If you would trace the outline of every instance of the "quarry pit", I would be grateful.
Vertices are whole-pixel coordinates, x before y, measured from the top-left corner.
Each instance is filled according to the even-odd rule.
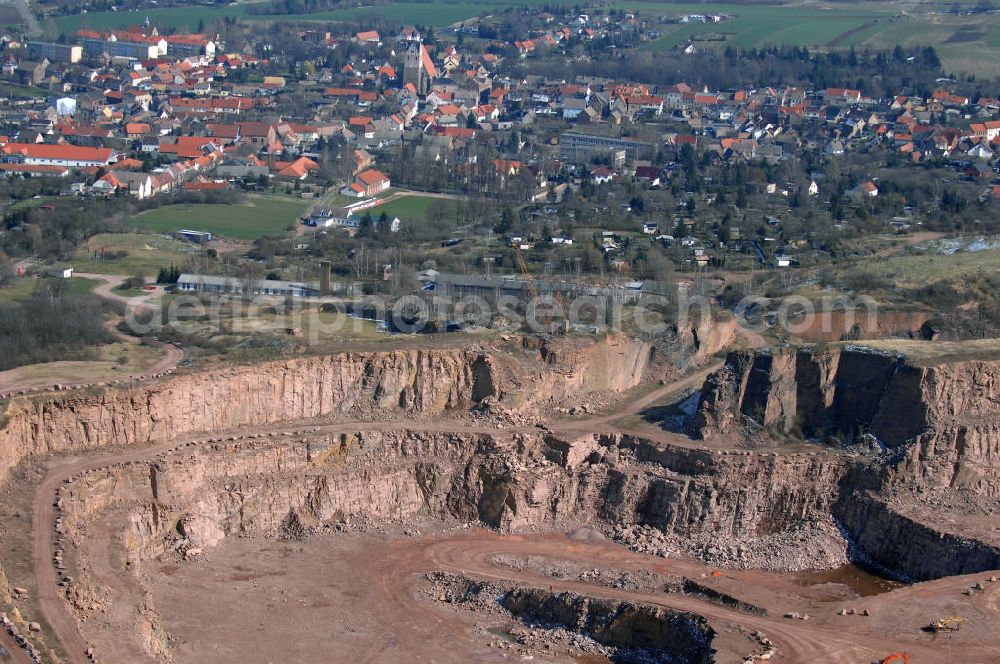
[[[593,339],[513,339],[461,348],[350,353],[183,373],[152,382],[12,399],[0,437],[5,492],[2,599],[22,632],[41,661],[100,662],[518,661],[565,662],[873,662],[903,651],[914,661],[998,661],[992,637],[1000,623],[1000,532],[997,528],[1000,362],[982,358],[918,367],[896,355],[856,346],[723,352],[736,338],[724,329],[666,348],[622,336]],[[697,407],[680,434],[666,430],[652,413],[694,393]],[[951,614],[965,617],[963,629],[943,636],[921,629]]]

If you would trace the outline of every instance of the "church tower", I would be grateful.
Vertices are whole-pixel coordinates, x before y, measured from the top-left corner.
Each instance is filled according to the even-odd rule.
[[[432,81],[437,78],[437,71],[426,49],[422,43],[414,41],[409,44],[404,55],[403,78],[403,84],[412,83],[416,89],[418,94],[423,96],[429,93]]]

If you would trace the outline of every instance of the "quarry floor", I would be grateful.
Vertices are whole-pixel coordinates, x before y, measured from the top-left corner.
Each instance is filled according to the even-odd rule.
[[[505,620],[434,601],[423,592],[427,572],[440,571],[685,610],[706,616],[718,634],[715,641],[718,662],[740,662],[752,646],[747,633],[759,629],[778,646],[777,662],[869,662],[904,649],[914,662],[999,661],[994,639],[1000,600],[1000,583],[986,583],[986,589],[969,598],[960,591],[985,578],[983,574],[919,584],[874,596],[860,596],[852,586],[811,574],[783,574],[746,571],[722,571],[720,577],[699,561],[654,558],[625,551],[618,545],[589,536],[584,542],[561,533],[505,537],[483,529],[424,525],[430,533],[418,526],[381,533],[321,533],[300,542],[231,538],[194,563],[147,563],[142,576],[172,639],[169,647],[177,664],[209,661],[236,664],[291,662],[488,662],[521,661],[518,652],[492,647],[485,630],[504,628]],[[529,570],[517,571],[495,563],[496,554],[521,554],[590,565],[597,569],[647,570],[666,575],[680,575],[768,610],[768,617],[757,616],[686,595],[630,592],[568,579],[557,579]],[[110,647],[120,636],[114,621],[89,623],[84,633],[113,661],[129,661],[130,655]],[[926,634],[919,629],[938,617],[959,613],[968,619],[966,629],[951,635]],[[540,662],[607,661],[591,657],[580,659],[555,652],[533,658]],[[783,618],[790,611],[809,616],[808,620]],[[839,616],[840,608],[855,608],[855,615]],[[116,592],[128,595],[126,580]],[[101,541],[99,527],[93,540]]]
[[[173,441],[154,446],[51,459],[17,489],[29,497],[31,527],[21,513],[19,538],[3,554],[16,560],[11,570],[32,570],[32,601],[69,662],[88,662],[83,653],[92,644],[106,662],[148,661],[119,631],[149,596],[158,609],[175,664],[206,662],[250,664],[288,662],[488,662],[525,661],[516,651],[493,648],[482,630],[497,626],[497,618],[431,600],[423,591],[426,573],[439,571],[690,611],[706,617],[716,631],[717,662],[740,662],[750,647],[749,633],[759,629],[777,646],[774,662],[839,662],[853,664],[877,661],[893,652],[908,652],[914,664],[945,662],[1000,662],[996,633],[1000,627],[1000,583],[988,583],[989,573],[936,580],[865,597],[836,573],[810,574],[715,570],[700,561],[639,555],[597,536],[579,539],[560,532],[508,536],[461,524],[416,524],[382,532],[321,532],[302,541],[230,538],[192,562],[146,562],[142,570],[143,588],[137,588],[109,543],[121,515],[113,511],[94,523],[87,542],[90,559],[115,598],[112,611],[79,626],[62,597],[52,563],[54,491],[68,476],[112,462],[145,460],[177,444]],[[492,559],[499,554],[531,555],[556,561],[571,560],[601,569],[651,570],[664,575],[681,575],[768,611],[765,617],[682,594],[633,592],[501,566]],[[619,429],[624,421],[667,395],[701,384],[710,368],[675,383],[628,396],[628,406],[608,415],[553,421],[549,427],[569,432]],[[352,432],[368,426],[447,431],[475,428],[460,419],[420,423],[352,422],[327,426]],[[935,619],[960,614],[968,620],[960,632],[935,635],[920,630]],[[582,661],[556,652],[534,657],[534,662],[607,661],[590,657]],[[677,444],[700,446],[698,441],[645,429],[641,432]],[[963,594],[979,581],[985,590]],[[783,617],[791,611],[809,619]],[[853,615],[838,615],[842,609],[854,609]]]

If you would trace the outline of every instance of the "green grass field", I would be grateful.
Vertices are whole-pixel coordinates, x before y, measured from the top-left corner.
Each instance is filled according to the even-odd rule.
[[[5,81],[6,82],[0,83],[0,96],[7,97],[35,99],[42,99],[47,97],[49,93],[39,88],[31,86],[27,86]]]
[[[10,211],[34,208],[52,202],[50,201],[58,200],[58,196],[41,196],[38,198],[29,198],[11,202],[7,205],[6,210]]]
[[[445,215],[453,218],[455,205],[454,201],[423,196],[415,195],[413,196],[404,196],[379,206],[370,209],[373,218],[378,219],[383,212],[391,218],[399,217],[402,222],[419,222],[428,221],[428,210],[437,203],[443,205],[446,210]]]
[[[625,1],[617,3],[620,8],[636,9],[644,13],[678,17],[688,13],[724,13],[734,17],[719,24],[667,24],[661,28],[662,36],[647,47],[654,50],[670,49],[687,41],[688,37],[718,38],[718,41],[699,41],[702,47],[722,47],[732,43],[746,48],[769,45],[790,45],[826,49],[856,47],[863,48],[890,49],[899,44],[905,46],[935,46],[946,69],[993,76],[1000,75],[1000,14],[962,15],[945,15],[931,12],[942,8],[905,2],[886,6],[872,3],[768,5],[684,4],[633,2]]]
[[[985,250],[974,252],[964,252],[947,255],[936,254],[895,256],[874,261],[864,266],[865,271],[881,276],[901,280],[908,283],[918,285],[945,278],[955,278],[971,274],[1000,272],[1000,250]]]
[[[936,13],[956,3],[930,5],[910,0],[890,4],[794,2],[786,5],[750,5],[653,2],[649,0],[618,0],[604,7],[638,12],[645,17],[665,16],[674,18],[693,13],[723,13],[734,17],[719,24],[667,24],[657,27],[663,36],[647,47],[656,50],[669,49],[693,36],[710,34],[720,39],[703,45],[737,44],[744,47],[771,45],[791,45],[819,48],[871,47],[891,49],[896,45],[936,47],[947,69],[985,75],[1000,76],[1000,14],[950,15]],[[83,27],[94,29],[118,28],[141,23],[147,17],[158,27],[194,30],[202,22],[207,26],[224,17],[235,17],[245,21],[360,21],[378,19],[405,24],[429,25],[439,28],[506,8],[545,4],[545,0],[459,0],[452,2],[433,0],[429,2],[404,1],[381,5],[282,16],[251,14],[249,2],[218,8],[199,7],[152,9],[128,12],[99,12],[55,18],[46,27],[51,36],[68,35]]]
[[[152,24],[162,28],[171,28],[195,30],[200,22],[210,25],[216,20],[229,16],[244,17],[246,10],[245,6],[239,6],[217,8],[195,7],[156,9],[145,9],[141,11],[97,12],[57,17],[48,22],[55,34],[71,35],[81,28],[100,30],[116,29],[141,24],[148,15]]]
[[[144,230],[165,233],[175,232],[182,229],[210,232],[215,235],[241,240],[252,240],[268,235],[280,235],[292,228],[312,202],[295,198],[269,196],[248,196],[243,203],[234,205],[208,204],[175,205],[162,207],[139,214],[130,221],[131,225]]]
[[[39,283],[39,279],[30,276],[22,278],[15,279],[10,285],[0,289],[0,303],[6,304],[25,301],[30,299]],[[91,291],[102,282],[96,280],[74,277],[61,283],[61,295],[73,296]]]
[[[389,5],[353,8],[304,14],[284,15],[253,14],[248,11],[248,3],[218,8],[193,7],[187,8],[147,9],[129,12],[99,12],[59,17],[52,21],[54,29],[59,33],[70,34],[81,28],[100,29],[118,28],[141,23],[148,17],[157,26],[194,30],[202,20],[207,26],[224,17],[235,17],[249,21],[352,21],[368,18],[382,18],[399,22],[442,27],[499,9],[535,4],[542,4],[544,0],[485,0],[478,2],[460,0],[456,2],[396,2]]]
[[[146,233],[106,233],[96,235],[89,239],[87,243],[78,250],[71,263],[77,272],[132,276],[140,274],[150,279],[155,278],[160,268],[173,265],[182,266],[191,255],[200,251],[199,247],[188,242]],[[127,255],[121,258],[105,259],[100,258],[102,248],[106,253],[126,251]]]

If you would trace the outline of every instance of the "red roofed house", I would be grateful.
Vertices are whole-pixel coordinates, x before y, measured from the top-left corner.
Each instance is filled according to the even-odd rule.
[[[145,123],[127,123],[125,126],[126,135],[128,139],[133,140],[139,139],[151,133],[151,128],[149,124]]]
[[[3,146],[3,160],[9,163],[17,163],[34,166],[58,166],[76,168],[99,167],[105,167],[117,160],[118,155],[112,148],[99,148],[70,145],[57,145],[26,143],[9,143]]]
[[[861,98],[861,93],[859,90],[834,88],[827,88],[825,91],[825,99],[826,103],[836,105],[850,105],[859,103]]]
[[[136,171],[141,170],[144,165],[144,162],[140,160],[132,158],[124,158],[126,159],[121,159],[106,168],[110,171]]]
[[[873,181],[868,181],[863,183],[858,186],[858,190],[862,195],[870,197],[877,197],[879,192],[877,185]]]
[[[229,184],[224,181],[211,181],[199,179],[195,181],[185,183],[182,188],[186,191],[211,191],[224,190],[229,188]]]
[[[293,162],[276,162],[274,166],[278,177],[301,180],[306,178],[310,171],[318,170],[319,166],[312,160],[306,157],[300,157]]]
[[[502,178],[516,176],[520,171],[522,166],[521,162],[517,160],[499,159],[495,159],[493,163],[496,171]]]
[[[216,52],[216,43],[204,35],[200,34],[176,34],[169,35],[164,38],[167,43],[170,54],[174,56],[185,57],[199,55],[205,55],[209,57],[214,57]]]
[[[973,123],[970,127],[972,134],[977,137],[983,138],[988,141],[991,141],[999,136],[1000,136],[1000,121],[988,121],[984,123]]]
[[[599,185],[611,182],[614,176],[614,172],[609,168],[605,166],[596,166],[590,170],[590,177],[592,184]]]
[[[358,197],[369,197],[374,196],[384,191],[390,187],[390,179],[384,174],[374,169],[369,169],[358,174],[353,183],[342,191],[343,195]]]
[[[642,111],[651,111],[653,115],[658,116],[662,114],[664,101],[662,96],[656,95],[633,95],[625,97],[625,101],[627,110],[630,115],[634,115]]]
[[[248,142],[255,147],[269,146],[277,141],[277,136],[274,126],[268,123],[256,122],[245,122],[240,124],[240,140]]]
[[[103,182],[112,190],[123,190],[140,200],[147,198],[153,195],[153,190],[152,179],[149,173],[122,171],[108,173],[101,177],[97,182]]]
[[[179,159],[190,159],[204,156],[205,154],[216,150],[220,141],[211,137],[187,136],[161,139],[158,152],[164,155],[172,155]]]
[[[531,40],[527,40],[523,41],[515,41],[514,45],[517,49],[521,58],[527,57],[528,53],[535,50],[535,42]]]

